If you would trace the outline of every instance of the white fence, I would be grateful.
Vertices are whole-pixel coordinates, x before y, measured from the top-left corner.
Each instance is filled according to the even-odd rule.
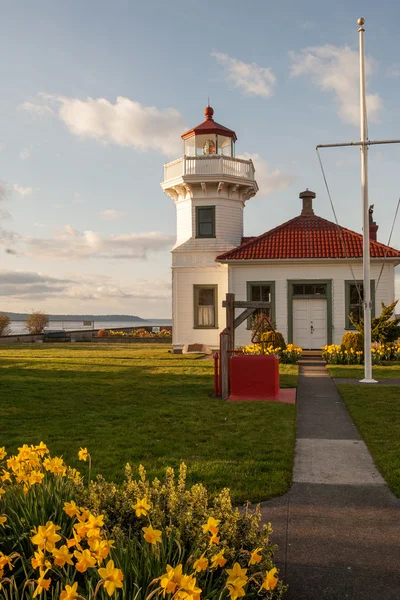
[[[164,181],[170,180],[187,175],[202,175],[207,176],[220,175],[224,175],[243,178],[245,179],[254,180],[254,166],[251,160],[247,160],[219,155],[191,157],[185,156],[170,163],[164,164]]]

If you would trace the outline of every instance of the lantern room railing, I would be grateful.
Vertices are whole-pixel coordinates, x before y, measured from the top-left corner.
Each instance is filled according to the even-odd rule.
[[[188,175],[212,176],[217,175],[223,175],[242,178],[250,180],[254,180],[255,169],[252,161],[220,155],[208,155],[206,156],[184,156],[179,159],[164,165],[164,181],[168,181],[180,177]]]

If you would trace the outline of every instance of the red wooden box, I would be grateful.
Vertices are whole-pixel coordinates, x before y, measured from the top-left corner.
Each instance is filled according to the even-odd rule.
[[[277,356],[271,355],[234,355],[230,361],[230,395],[228,400],[278,400],[280,391],[279,374],[279,361]]]

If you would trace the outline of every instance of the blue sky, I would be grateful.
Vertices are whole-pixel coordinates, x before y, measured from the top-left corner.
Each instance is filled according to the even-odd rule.
[[[398,54],[399,4],[393,1],[369,2],[284,1],[277,3],[259,0],[182,1],[84,0],[17,0],[2,5],[0,60],[0,310],[17,311],[40,309],[63,313],[126,313],[149,317],[170,317],[170,251],[175,233],[175,208],[160,187],[163,163],[181,156],[180,133],[202,121],[209,95],[217,121],[237,131],[237,154],[250,154],[254,160],[261,192],[248,202],[245,212],[245,235],[257,235],[300,213],[299,192],[308,187],[316,192],[315,210],[318,215],[333,220],[315,152],[315,144],[358,139],[357,17],[365,16],[368,77],[370,139],[400,138],[400,58]],[[323,157],[340,224],[361,232],[361,205],[358,148],[325,150]],[[386,244],[400,192],[398,181],[399,145],[370,149],[370,201],[375,204],[375,218],[380,227],[377,238]],[[390,244],[400,248],[400,218]]]

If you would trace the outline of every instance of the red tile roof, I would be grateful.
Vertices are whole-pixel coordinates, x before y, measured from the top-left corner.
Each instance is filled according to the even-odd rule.
[[[255,238],[250,238],[239,246],[217,257],[216,261],[234,260],[315,259],[325,259],[361,258],[363,253],[363,239],[361,235],[315,215],[300,215],[265,233]],[[370,241],[371,258],[400,258],[400,252],[379,242]]]
[[[238,140],[236,134],[233,130],[229,129],[213,120],[214,111],[209,105],[204,111],[206,117],[204,121],[197,126],[186,132],[181,136],[184,140],[193,136],[193,135],[210,134],[217,134],[222,135],[233,138],[234,141]]]

